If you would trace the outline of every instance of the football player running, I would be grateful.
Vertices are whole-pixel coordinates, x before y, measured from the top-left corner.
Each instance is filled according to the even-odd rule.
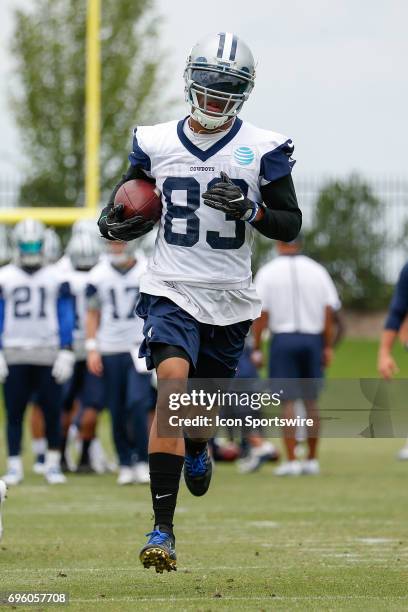
[[[201,378],[233,378],[252,321],[260,315],[261,306],[252,283],[251,264],[251,249],[256,230],[270,239],[293,240],[301,229],[301,217],[291,176],[293,144],[291,139],[278,133],[255,127],[237,116],[253,89],[255,78],[255,62],[249,47],[233,33],[223,32],[204,38],[192,48],[185,69],[185,94],[191,112],[184,119],[135,129],[129,169],[115,189],[99,220],[100,232],[109,239],[131,240],[151,230],[153,223],[136,216],[125,221],[121,204],[114,205],[114,197],[120,185],[134,178],[153,179],[162,193],[163,210],[154,252],[147,271],[141,282],[141,296],[137,312],[144,320],[144,340],[139,354],[146,358],[148,368],[156,368],[158,380],[186,380],[190,376]],[[211,477],[211,463],[206,439],[158,437],[156,420],[152,426],[149,444],[149,464],[154,515],[154,527],[140,553],[140,560],[145,567],[153,566],[159,571],[177,569],[173,520],[182,468],[191,494],[199,496],[207,492]],[[168,415],[168,394],[159,392],[156,414]]]
[[[0,382],[4,382],[4,396],[7,420],[8,461],[7,472],[3,479],[7,485],[18,485],[23,479],[23,468],[21,454],[22,426],[25,409],[34,392],[44,413],[48,446],[45,464],[45,478],[49,484],[62,484],[66,480],[60,469],[60,417],[62,385],[72,374],[74,363],[74,355],[72,351],[72,335],[74,324],[74,311],[72,298],[67,284],[63,282],[55,266],[44,266],[44,242],[45,228],[41,222],[27,219],[18,224],[14,230],[15,254],[16,263],[12,263],[0,269]]]

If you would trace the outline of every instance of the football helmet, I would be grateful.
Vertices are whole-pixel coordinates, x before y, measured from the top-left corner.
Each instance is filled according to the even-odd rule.
[[[207,129],[216,129],[238,114],[254,87],[255,73],[255,63],[252,53],[246,43],[233,33],[227,32],[223,32],[207,36],[194,45],[188,57],[184,73],[186,101],[192,106],[191,116]]]
[[[46,263],[54,263],[60,259],[62,252],[61,241],[56,231],[52,228],[46,228],[44,236],[44,254]]]
[[[135,241],[129,241],[125,242],[121,241],[107,241],[107,255],[110,262],[115,266],[119,267],[126,266],[130,260],[135,259],[135,255],[136,245]]]
[[[66,252],[70,259],[72,266],[78,270],[89,270],[98,263],[102,250],[101,240],[96,236],[86,232],[79,232],[74,234],[73,234],[67,246]]]
[[[97,221],[93,219],[80,219],[75,221],[72,227],[72,235],[82,233],[86,233],[95,235],[100,237],[99,227],[98,229]]]
[[[45,227],[43,223],[37,220],[28,218],[18,223],[15,227],[13,233],[13,242],[15,258],[17,265],[28,268],[34,268],[41,267],[45,261],[44,251],[45,231]]]

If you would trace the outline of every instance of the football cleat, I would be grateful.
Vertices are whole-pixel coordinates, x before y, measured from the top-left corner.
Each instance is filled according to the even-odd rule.
[[[303,461],[301,465],[301,473],[304,475],[316,475],[320,474],[320,468],[319,461],[316,459],[310,459]]]
[[[300,476],[302,472],[302,464],[297,460],[288,461],[283,463],[274,470],[274,476]]]
[[[163,573],[164,570],[171,571],[177,569],[176,565],[175,536],[165,531],[160,531],[160,526],[155,526],[154,530],[146,535],[149,539],[146,545],[141,549],[139,557],[142,564],[145,568],[155,567],[157,573]]]
[[[203,496],[207,491],[211,482],[212,472],[212,462],[208,450],[208,446],[206,446],[204,450],[196,456],[186,455],[184,465],[184,476],[185,482],[190,492],[195,496]]]
[[[408,460],[408,445],[405,445],[404,447],[400,449],[400,450],[397,454],[397,459],[404,461]]]
[[[61,470],[59,466],[52,466],[47,469],[44,473],[45,479],[48,484],[52,485],[65,484],[67,480]]]
[[[9,456],[7,463],[7,470],[6,474],[2,478],[7,486],[14,486],[20,484],[23,480],[24,477],[22,461],[20,456]]]
[[[266,441],[257,447],[251,447],[247,456],[241,459],[237,463],[237,468],[240,473],[251,473],[258,470],[264,462],[269,461],[277,460],[279,456],[279,453],[272,443]]]
[[[35,462],[32,467],[32,470],[34,474],[39,475],[43,475],[45,472],[45,464],[44,460],[40,461],[38,457],[37,458]]]
[[[2,514],[2,506],[7,496],[7,487],[4,481],[0,479],[0,541],[2,538],[3,533]]]
[[[134,476],[132,467],[126,466],[120,466],[119,471],[117,482],[117,484],[122,486],[124,485],[128,485],[133,484],[134,480]]]
[[[5,482],[7,486],[15,486],[19,484],[23,481],[23,474],[17,470],[13,469],[10,468],[2,478],[4,482]]]
[[[150,478],[149,467],[146,462],[137,462],[133,467],[133,478],[135,483],[140,484],[150,484]]]

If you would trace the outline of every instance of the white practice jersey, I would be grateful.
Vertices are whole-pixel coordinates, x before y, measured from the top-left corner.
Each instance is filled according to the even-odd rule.
[[[74,350],[77,360],[83,360],[86,358],[85,341],[85,325],[86,303],[86,292],[89,279],[89,275],[91,271],[84,271],[72,269],[66,276],[70,289],[70,293],[74,296],[75,310],[75,324],[73,336],[74,342]]]
[[[66,274],[70,272],[74,269],[72,265],[70,257],[66,254],[64,254],[54,265],[61,273]]]
[[[98,350],[103,354],[121,353],[131,351],[143,341],[143,321],[136,315],[135,310],[139,296],[140,278],[146,268],[146,260],[140,260],[130,269],[123,273],[117,269],[108,261],[104,259],[89,272],[87,293],[92,299],[96,298],[101,315],[97,336]]]
[[[326,307],[330,306],[335,311],[341,309],[341,303],[335,286],[328,272],[322,265],[310,258],[301,254],[294,255],[280,255],[265,265],[259,270],[255,280],[257,291],[262,300],[262,309],[269,314],[269,327],[273,333],[292,333],[296,332],[314,334],[321,334],[324,328]]]
[[[189,311],[200,321],[223,325],[258,316],[259,310],[256,294],[252,289],[251,252],[255,229],[248,222],[228,220],[225,214],[203,204],[202,194],[220,179],[220,172],[224,171],[253,201],[261,202],[260,186],[290,174],[294,161],[290,158],[294,148],[291,140],[280,134],[255,127],[237,118],[229,131],[216,140],[211,134],[212,144],[206,148],[198,146],[206,135],[195,135],[185,129],[186,120],[174,121],[156,125],[139,127],[134,133],[133,150],[129,157],[131,164],[142,168],[153,177],[162,194],[163,209],[154,252],[149,262],[148,271],[141,284],[141,291],[158,295],[165,295]],[[231,294],[231,302],[235,305],[227,317],[223,318],[223,309],[218,300],[207,308],[203,302],[212,301],[210,290],[249,291],[244,297]],[[204,289],[195,305],[189,309],[189,299],[178,303],[174,292],[167,291],[165,282],[176,283],[180,293],[190,294],[192,286]],[[218,312],[216,321],[212,318],[211,311]],[[203,313],[197,315],[199,305]]]
[[[60,273],[54,265],[46,266],[33,273],[29,273],[14,264],[10,264],[0,269],[0,286],[2,297],[4,301],[4,321],[2,339],[7,361],[11,363],[31,363],[41,365],[50,365],[54,362],[59,343],[57,304],[59,293],[63,280]]]

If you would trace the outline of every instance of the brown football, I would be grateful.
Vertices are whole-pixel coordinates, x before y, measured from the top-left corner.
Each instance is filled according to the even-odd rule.
[[[139,215],[148,220],[158,221],[160,219],[162,207],[160,190],[151,182],[140,179],[134,179],[123,184],[116,193],[114,201],[115,205],[120,204],[124,205],[123,215],[126,220],[134,216]]]

